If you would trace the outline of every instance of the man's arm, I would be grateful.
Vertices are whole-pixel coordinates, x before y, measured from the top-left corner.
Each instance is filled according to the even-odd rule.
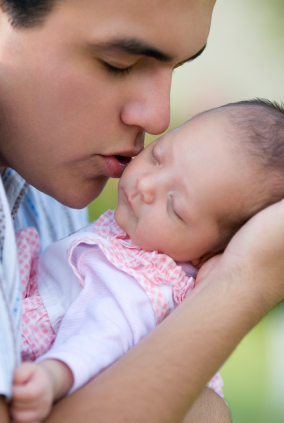
[[[181,423],[187,412],[207,383],[243,337],[268,311],[272,307],[284,297],[284,202],[282,201],[257,214],[237,233],[222,256],[214,261],[209,272],[201,272],[201,281],[193,292],[175,311],[128,353],[84,387],[55,405],[52,413],[46,422],[53,423],[67,421],[71,423],[80,421],[102,423],[117,422],[146,423]]]
[[[184,419],[181,423],[231,423],[231,419],[230,415],[229,410],[225,402],[217,393],[210,389],[211,388],[206,387],[191,407],[189,411]]]
[[[5,398],[2,396],[0,396],[0,422],[3,423],[7,423],[9,422],[9,418],[8,407],[6,403]]]

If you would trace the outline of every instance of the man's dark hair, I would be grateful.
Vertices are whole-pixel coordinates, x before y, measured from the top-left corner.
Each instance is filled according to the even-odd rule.
[[[1,5],[2,9],[8,16],[12,25],[18,28],[29,28],[34,26],[39,25],[43,22],[47,14],[51,11],[55,4],[59,0],[1,0]]]

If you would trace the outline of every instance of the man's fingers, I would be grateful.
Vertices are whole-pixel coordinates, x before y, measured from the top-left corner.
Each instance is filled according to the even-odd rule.
[[[253,257],[254,252],[257,258],[261,254],[262,258],[269,258],[274,257],[275,252],[283,255],[284,237],[284,200],[281,201],[270,206],[258,213],[245,224],[232,239],[225,251],[237,256],[246,257],[248,255]]]
[[[255,298],[255,302],[259,304],[259,309],[267,311],[284,298],[284,200],[283,200],[268,207],[255,215],[237,232],[228,245],[221,257],[216,269],[219,275],[227,278],[233,274],[238,274],[239,283],[243,282],[248,294],[251,290],[251,295]]]

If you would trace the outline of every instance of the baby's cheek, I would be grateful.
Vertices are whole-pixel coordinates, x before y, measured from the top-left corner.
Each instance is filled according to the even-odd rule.
[[[132,238],[133,242],[141,248],[145,250],[153,251],[158,250],[159,250],[160,238],[159,231],[155,230],[152,226],[148,226],[143,224],[138,224]]]
[[[129,233],[131,230],[131,228],[133,225],[129,216],[128,215],[125,211],[123,207],[119,206],[115,209],[114,216],[116,222],[120,227],[123,231],[130,235]]]

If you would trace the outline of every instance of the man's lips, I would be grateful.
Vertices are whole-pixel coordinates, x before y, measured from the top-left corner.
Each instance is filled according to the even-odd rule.
[[[104,169],[107,175],[112,178],[120,178],[124,170],[131,160],[131,157],[122,156],[118,155],[113,155],[111,156],[101,156],[103,160],[104,165]]]

